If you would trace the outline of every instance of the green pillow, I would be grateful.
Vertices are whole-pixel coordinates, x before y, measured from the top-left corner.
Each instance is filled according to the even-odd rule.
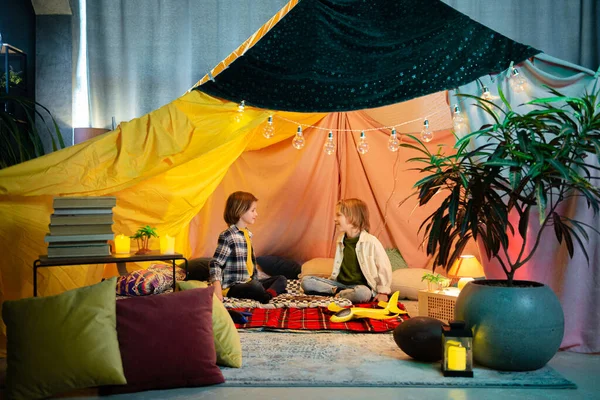
[[[7,399],[34,399],[43,398],[76,389],[111,384],[125,384],[126,380],[124,375],[116,329],[116,297],[115,292],[116,278],[111,278],[95,285],[72,290],[54,296],[7,301],[3,302],[2,315],[6,327],[7,339],[7,374],[6,381]]]
[[[238,368],[242,366],[242,349],[239,334],[228,312],[221,301],[213,294],[213,300],[212,319],[214,340],[217,357],[217,364],[232,367]],[[190,280],[192,281],[178,281],[177,284],[180,290],[186,290],[209,287],[206,282]]]
[[[408,268],[408,266],[406,262],[401,254],[398,249],[394,248],[389,248],[391,249],[386,249],[386,252],[390,261],[392,269],[392,271],[398,270],[399,269]]]

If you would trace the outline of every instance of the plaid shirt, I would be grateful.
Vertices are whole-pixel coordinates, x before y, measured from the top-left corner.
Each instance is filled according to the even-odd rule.
[[[247,264],[247,256],[248,250],[244,233],[235,225],[231,225],[228,229],[224,231],[219,235],[218,244],[212,259],[209,264],[210,282],[221,281],[223,290],[235,284],[247,282],[251,278],[248,273]],[[254,265],[256,265],[256,259],[253,250],[251,256]],[[257,270],[255,267],[253,276],[255,276]],[[250,238],[252,237],[252,233],[248,231]]]

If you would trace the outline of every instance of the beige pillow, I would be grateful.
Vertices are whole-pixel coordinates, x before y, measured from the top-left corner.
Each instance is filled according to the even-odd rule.
[[[317,276],[326,278],[330,277],[333,269],[333,258],[315,258],[308,261],[303,264],[300,277],[309,276]]]
[[[399,299],[405,299],[418,300],[418,291],[422,289],[427,289],[427,281],[421,281],[424,274],[431,273],[431,270],[420,268],[406,268],[393,271],[391,289],[392,293],[396,291],[400,292]]]

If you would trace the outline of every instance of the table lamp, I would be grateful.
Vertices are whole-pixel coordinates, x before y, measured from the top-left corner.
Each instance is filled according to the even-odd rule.
[[[474,280],[475,277],[480,277],[485,275],[483,268],[475,256],[471,255],[461,255],[453,264],[448,272],[448,276],[454,278],[460,278],[457,285],[460,290],[470,281]]]

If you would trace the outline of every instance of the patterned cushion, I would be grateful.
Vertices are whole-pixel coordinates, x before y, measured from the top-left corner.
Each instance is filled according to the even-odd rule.
[[[162,293],[171,288],[173,284],[173,279],[172,266],[164,264],[153,264],[147,269],[143,269],[134,271],[117,279],[116,291],[117,295],[126,296],[135,296],[157,294]],[[185,270],[176,266],[176,280],[185,280]]]
[[[397,271],[395,270],[407,268],[409,267],[398,249],[394,248],[390,248],[385,250],[391,263],[392,271]]]

